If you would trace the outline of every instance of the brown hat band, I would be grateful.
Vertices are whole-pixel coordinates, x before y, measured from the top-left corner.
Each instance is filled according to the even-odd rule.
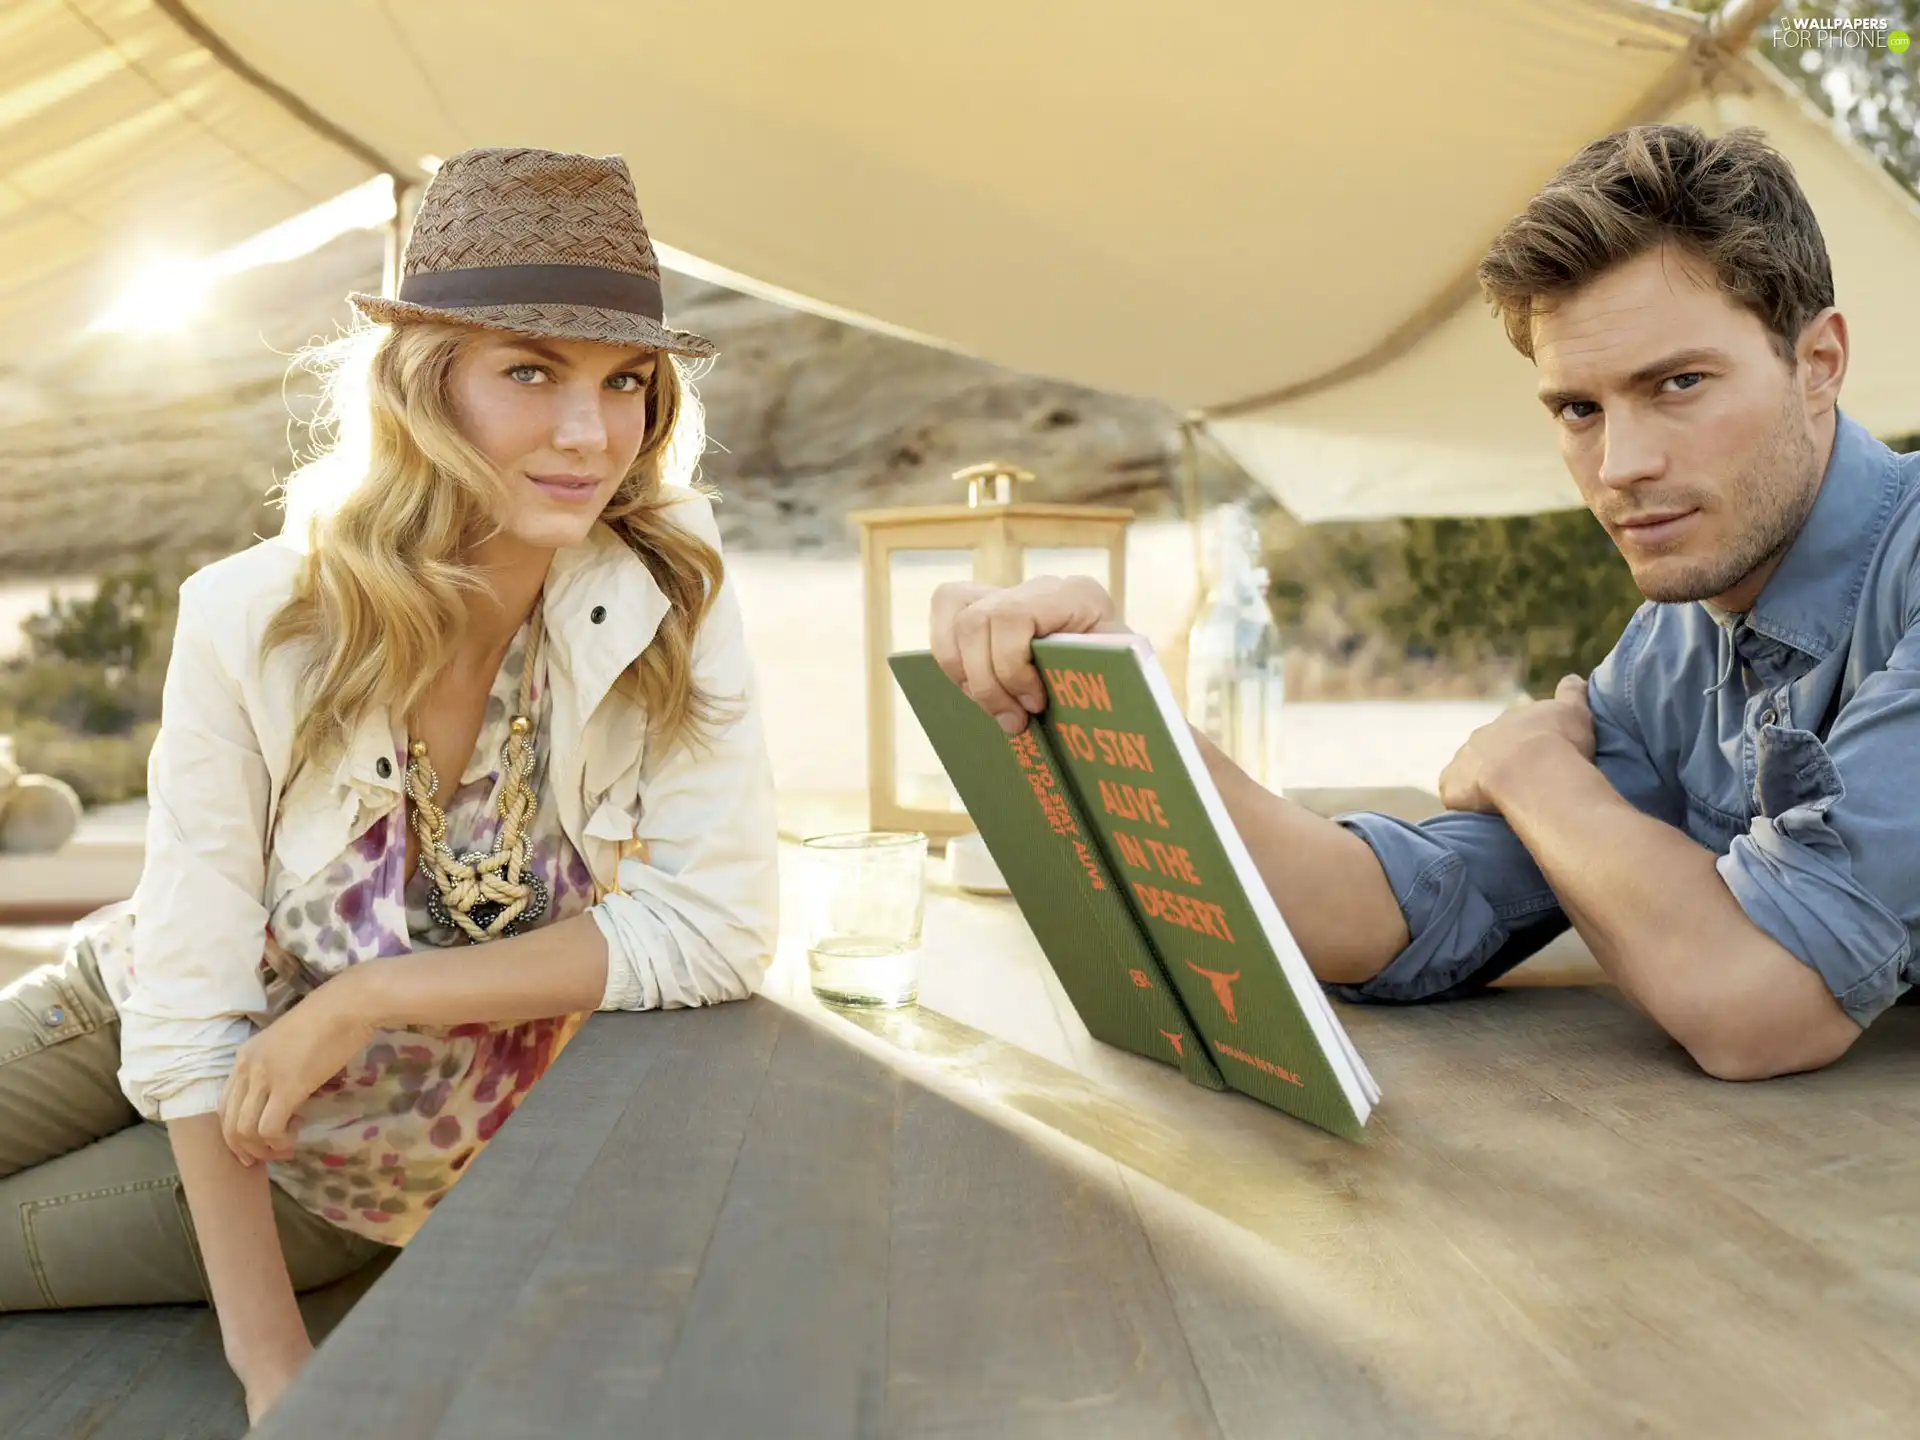
[[[659,322],[664,314],[661,286],[655,277],[599,267],[561,264],[531,264],[461,268],[420,273],[404,277],[396,299],[404,303],[446,309],[544,303],[568,304],[638,314]]]

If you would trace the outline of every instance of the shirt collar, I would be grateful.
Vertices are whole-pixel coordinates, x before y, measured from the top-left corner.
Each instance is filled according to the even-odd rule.
[[[1819,662],[1835,651],[1851,630],[1866,571],[1900,494],[1895,454],[1844,413],[1836,412],[1837,426],[1831,455],[1813,506],[1800,531],[1745,618],[1747,628],[1797,649]],[[1719,622],[1724,616],[1709,605],[1708,612]]]
[[[583,702],[583,713],[590,713],[612,682],[650,643],[672,605],[642,558],[604,523],[596,523],[585,542],[556,552],[545,584],[543,614],[547,633],[551,640],[550,658],[567,667]]]
[[[671,605],[643,559],[606,525],[597,522],[584,542],[555,552],[544,590],[545,655],[549,666],[564,666],[585,703],[582,713],[590,713],[615,679],[652,640]],[[403,792],[402,731],[386,705],[372,706],[348,739],[336,767],[334,783],[397,795]]]
[[[549,630],[556,625],[577,636],[581,623],[598,628],[611,623],[615,632],[636,627],[651,631],[670,604],[644,560],[605,523],[596,523],[583,543],[556,551],[545,582],[543,612]],[[592,612],[603,605],[608,613],[596,621]]]

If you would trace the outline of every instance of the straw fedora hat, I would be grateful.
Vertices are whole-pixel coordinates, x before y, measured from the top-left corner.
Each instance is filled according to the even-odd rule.
[[[665,326],[658,262],[641,216],[627,165],[620,156],[598,157],[525,148],[481,148],[462,152],[444,161],[423,195],[406,250],[397,298],[353,292],[347,298],[366,317],[378,323],[439,322],[494,328],[532,336],[643,346],[698,359],[712,356],[716,348],[709,339]]]

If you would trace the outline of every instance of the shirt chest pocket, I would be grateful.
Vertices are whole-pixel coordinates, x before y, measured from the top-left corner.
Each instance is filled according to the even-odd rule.
[[[1768,723],[1758,731],[1755,739],[1757,813],[1778,821],[1797,812],[1820,816],[1845,797],[1845,788],[1836,766],[1819,737],[1808,731]]]
[[[307,785],[297,779],[282,801],[273,832],[267,878],[267,901],[270,908],[339,859],[396,805],[390,797],[364,797],[354,788],[336,789],[323,778]]]

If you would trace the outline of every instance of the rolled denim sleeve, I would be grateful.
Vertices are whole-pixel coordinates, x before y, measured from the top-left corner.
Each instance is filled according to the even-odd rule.
[[[1334,994],[1348,1000],[1407,1003],[1442,998],[1489,983],[1563,931],[1567,924],[1551,889],[1516,836],[1500,816],[1451,811],[1415,824],[1378,814],[1348,814],[1337,821],[1369,843],[1383,869],[1409,928],[1411,942],[1381,971],[1362,985],[1329,987]]]
[[[1342,815],[1337,821],[1369,843],[1384,871],[1411,933],[1410,944],[1375,976],[1361,985],[1328,987],[1332,993],[1347,1000],[1406,1003],[1445,998],[1484,986],[1525,960],[1569,927],[1545,876],[1502,816],[1450,811],[1415,824],[1376,814]],[[1677,787],[1646,745],[1636,711],[1635,670],[1650,633],[1650,612],[1643,608],[1589,680],[1589,705],[1595,720],[1596,765],[1628,803],[1669,823],[1678,823]]]
[[[1898,642],[1884,669],[1868,675],[1840,712],[1824,743],[1810,731],[1776,725],[1762,726],[1756,741],[1758,814],[1717,863],[1723,880],[1753,923],[1819,974],[1849,1017],[1864,1027],[1917,981],[1913,939],[1920,924],[1920,834],[1914,827],[1914,797],[1920,793],[1920,626],[1913,627]]]

